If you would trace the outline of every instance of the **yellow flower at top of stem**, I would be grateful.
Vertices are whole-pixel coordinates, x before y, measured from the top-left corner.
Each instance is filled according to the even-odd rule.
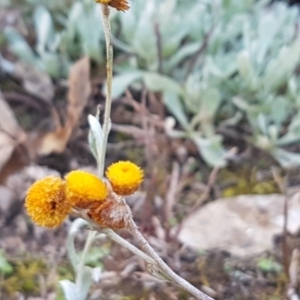
[[[110,182],[114,192],[119,195],[123,196],[133,194],[139,187],[143,179],[144,175],[142,170],[135,164],[129,161],[119,161],[109,166],[106,171],[106,176]]]
[[[95,175],[85,171],[80,170],[72,171],[65,176],[67,182],[66,189],[66,197],[71,204],[72,207],[83,208],[88,208],[92,203],[97,202],[105,201],[108,195],[108,191],[105,183]]]
[[[48,227],[53,228],[59,226],[66,218],[71,209],[70,203],[67,200],[66,202],[65,193],[66,182],[59,177],[55,176],[49,176],[37,181],[28,189],[25,201],[25,207],[28,214],[35,223],[40,226]]]

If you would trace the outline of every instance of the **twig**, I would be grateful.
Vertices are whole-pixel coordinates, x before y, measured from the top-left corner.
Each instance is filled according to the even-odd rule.
[[[100,230],[104,233],[111,239],[117,243],[131,251],[133,253],[141,258],[149,264],[157,265],[156,264],[156,262],[150,257],[127,241],[117,234],[111,229],[107,228]]]
[[[178,193],[178,186],[180,169],[178,163],[174,163],[173,166],[170,181],[168,190],[166,194],[165,215],[165,219],[167,223],[167,228],[169,229],[169,222],[168,221],[172,219],[172,213],[175,202],[177,191]],[[169,235],[169,230],[168,231],[168,237]]]
[[[109,8],[107,4],[102,4],[102,19],[105,36],[106,46],[106,52],[107,60],[106,64],[107,72],[106,95],[105,110],[104,115],[103,130],[103,134],[101,148],[99,155],[99,159],[98,168],[99,177],[102,178],[103,176],[105,159],[107,143],[111,125],[111,121],[110,116],[112,100],[112,83],[113,61],[113,49],[111,39],[111,34],[109,18]]]
[[[287,277],[288,279],[289,277],[289,251],[287,243],[287,234],[288,214],[288,198],[285,184],[278,172],[278,169],[274,167],[271,168],[273,177],[281,192],[284,196],[284,200],[283,215],[284,218],[283,225],[282,248],[283,262],[284,270]]]
[[[34,99],[25,95],[20,94],[13,92],[5,92],[7,93],[2,93],[3,96],[6,101],[11,102],[18,102],[22,104],[25,104],[39,111],[44,111],[46,107],[42,107],[39,103],[43,101],[34,101]],[[44,105],[46,106],[50,104],[45,101],[44,100],[42,105]]]
[[[143,236],[138,229],[131,216],[128,220],[128,227],[130,232],[134,237],[140,245],[149,256],[154,259],[162,273],[166,275],[168,279],[169,279],[194,296],[198,299],[203,300],[213,300],[213,299],[195,287],[184,279],[178,275],[172,270],[169,267],[158,255]],[[130,210],[128,206],[126,207]]]
[[[292,253],[291,261],[290,263],[289,270],[289,274],[290,282],[287,291],[287,298],[291,300],[298,300],[300,299],[297,293],[298,281],[298,268],[300,253],[299,254],[299,249],[294,249]]]
[[[134,237],[145,252],[145,253],[141,251],[137,248],[116,234],[113,230],[105,228],[100,227],[99,225],[89,218],[89,216],[83,211],[80,212],[81,217],[87,221],[91,225],[93,229],[101,233],[105,233],[109,237],[115,241],[128,249],[146,261],[148,269],[152,275],[160,279],[174,282],[176,284],[200,300],[215,300],[199,290],[184,279],[178,275],[173,271],[168,266],[159,256],[150,245],[140,232],[137,227],[132,217],[131,211],[125,200],[126,199],[122,199],[123,204],[126,209],[126,218],[127,228]],[[94,231],[94,236],[96,234]],[[87,241],[86,245],[89,243]]]

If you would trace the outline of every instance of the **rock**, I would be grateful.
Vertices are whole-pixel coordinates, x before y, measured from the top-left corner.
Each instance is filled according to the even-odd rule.
[[[241,256],[248,256],[259,254],[267,250],[272,249],[274,235],[282,234],[284,217],[283,218],[284,196],[276,193],[271,195],[243,195],[231,198],[222,198],[210,203],[196,211],[184,222],[182,229],[179,235],[179,240],[183,243],[198,250],[220,249],[225,250],[234,255]],[[288,233],[295,234],[300,230],[300,192],[289,198],[288,223]]]

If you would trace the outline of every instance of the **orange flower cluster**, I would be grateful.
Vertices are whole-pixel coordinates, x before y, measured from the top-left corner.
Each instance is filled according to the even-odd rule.
[[[126,225],[126,210],[120,199],[124,196],[134,193],[138,188],[143,179],[143,172],[138,166],[131,162],[127,161],[120,161],[109,166],[106,173],[109,182],[104,182],[95,175],[81,170],[72,171],[65,176],[65,180],[55,176],[50,176],[37,181],[29,188],[25,201],[25,205],[28,214],[37,225],[53,228],[61,225],[73,208],[77,210],[85,210],[90,218],[102,227],[108,227],[114,229],[124,228]]]
[[[106,4],[117,9],[119,11],[125,11],[129,9],[130,8],[127,0],[95,0],[96,3],[99,3]]]

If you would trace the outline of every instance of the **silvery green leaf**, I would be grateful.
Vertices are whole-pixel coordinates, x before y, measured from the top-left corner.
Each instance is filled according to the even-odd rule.
[[[164,92],[163,97],[164,103],[168,109],[174,116],[183,128],[187,129],[189,126],[189,124],[188,119],[184,110],[184,108],[177,93],[171,92],[167,91],[169,92]]]
[[[226,152],[222,144],[222,138],[220,135],[216,135],[208,139],[195,135],[192,138],[192,139],[198,148],[198,150],[200,154],[203,158],[205,162],[211,166],[225,167],[227,163],[226,160]]]
[[[201,105],[200,111],[201,109],[201,115],[205,118],[213,119],[219,108],[221,103],[221,98],[219,93],[217,89],[212,88],[208,88],[204,90],[203,89],[203,94],[201,96],[202,100]]]
[[[101,21],[101,9],[100,5],[96,5],[92,2],[89,1],[89,3],[75,2],[70,11],[68,20],[67,31],[64,36],[66,40],[66,47],[68,47],[67,41],[74,40],[75,37],[79,38],[80,43],[81,51],[95,60],[100,63],[102,63],[104,59],[103,54],[103,47],[101,42],[103,38],[103,29]]]
[[[245,81],[247,84],[249,88],[253,89],[257,87],[257,78],[254,72],[250,59],[249,52],[247,51],[242,51],[238,54],[237,61],[238,70],[241,76]]]
[[[82,44],[83,53],[89,56],[94,59],[99,63],[103,62],[103,57],[102,50],[101,41],[103,37],[103,29],[101,22],[101,18],[100,7],[101,6],[97,5],[90,8],[83,10],[83,14],[81,15],[79,21],[77,18],[77,29],[79,33]]]
[[[41,58],[44,64],[44,68],[46,72],[50,75],[55,78],[66,78],[69,73],[70,66],[71,64],[67,57],[58,53],[54,53],[46,52],[41,55]]]
[[[270,61],[266,68],[266,71],[262,82],[264,87],[268,90],[279,88],[288,78],[292,73],[296,67],[299,61],[300,57],[300,42],[296,41],[293,45],[289,47],[285,46],[282,47],[278,56]]]
[[[89,144],[92,152],[97,161],[99,156],[99,150],[100,152],[102,142],[103,134],[102,128],[100,123],[98,119],[92,115],[88,115],[88,120],[90,128],[88,139],[89,139]]]
[[[0,69],[3,73],[12,74],[15,72],[16,68],[14,64],[15,63],[13,63],[8,60],[6,60],[0,53]]]
[[[82,282],[79,293],[80,297],[80,299],[84,300],[87,299],[88,294],[91,286],[93,282],[93,268],[86,266],[84,266],[82,280]]]
[[[278,129],[276,125],[270,125],[268,128],[268,134],[272,143],[275,145],[278,139],[279,134]]]
[[[10,27],[6,27],[4,31],[5,38],[7,39],[10,48],[13,53],[21,59],[26,62],[37,66],[37,64],[40,70],[41,64],[31,48],[28,44],[27,42],[14,28]]]
[[[81,227],[88,225],[87,221],[84,220],[80,218],[77,219],[73,221],[68,233],[67,244],[67,250],[68,256],[74,270],[76,270],[79,259],[75,249],[74,240],[76,235],[79,231]]]
[[[120,97],[132,83],[142,78],[143,74],[143,72],[139,71],[133,71],[131,72],[126,72],[122,74],[114,76],[112,82],[112,98],[114,99]],[[106,95],[106,93],[107,85],[105,84],[102,89],[103,94]]]
[[[81,299],[79,295],[79,290],[75,283],[74,283],[69,280],[61,280],[59,282],[63,290],[64,294],[66,298],[66,300],[87,300],[85,299]]]
[[[193,43],[185,45],[184,45],[175,52],[166,63],[166,67],[169,71],[170,70],[180,63],[183,60],[188,57],[189,57],[195,53],[200,48],[201,44],[200,42],[195,42],[197,43]]]
[[[82,281],[81,286],[68,280],[63,280],[59,281],[59,282],[62,287],[67,300],[86,300],[89,292],[89,290],[92,284],[93,280],[92,281],[93,272],[92,268],[88,267],[85,266],[83,270]]]
[[[204,72],[208,75],[206,76],[213,75],[214,77],[218,77],[220,78],[225,77],[225,73],[223,69],[222,71],[222,68],[218,66],[212,57],[208,56],[206,59],[206,62],[204,66]]]
[[[119,14],[119,17],[121,22],[121,26],[122,34],[124,38],[127,42],[133,41],[137,27],[137,23],[139,22],[139,18],[141,17],[146,18],[143,14],[144,10],[145,10],[146,2],[144,1],[130,1],[130,4],[131,8],[125,13]]]
[[[297,98],[297,93],[298,89],[297,82],[296,78],[294,76],[290,78],[288,82],[288,90],[291,96],[295,99]]]
[[[164,3],[161,3],[159,12],[155,20],[157,28],[161,35],[163,43],[162,44],[162,53],[163,57],[169,57],[174,54],[179,47],[183,39],[189,33],[189,28],[186,23],[185,26],[182,26],[182,19],[186,15],[182,15],[180,11],[175,11],[176,5],[175,1],[169,1]],[[188,15],[185,17],[188,18]]]
[[[258,148],[262,150],[271,153],[269,152],[273,151],[275,145],[272,142],[269,137],[270,136],[259,134],[255,134],[254,137],[254,145]]]
[[[101,278],[102,273],[102,269],[100,267],[96,267],[92,269],[92,278],[95,283],[99,282]]]
[[[279,96],[274,99],[273,97],[272,101],[269,105],[270,109],[270,117],[273,122],[278,126],[280,126],[287,120],[294,109],[290,106],[288,99],[284,97]]]
[[[143,73],[143,78],[146,86],[149,90],[154,92],[165,91],[174,92],[180,94],[178,95],[183,94],[183,90],[181,86],[181,85],[171,78],[157,73],[147,72]]]
[[[201,74],[197,72],[198,73],[194,72],[195,73],[190,74],[187,79],[185,83],[184,87],[186,94],[184,97],[184,104],[188,111],[192,113],[197,114],[200,112],[201,103],[202,99],[201,97],[203,92],[203,86],[206,85],[202,78],[201,79]]]
[[[278,139],[277,144],[278,146],[282,146],[286,145],[300,141],[300,113],[298,113],[298,114],[294,116],[289,126],[288,125],[287,133]]]
[[[243,116],[243,115],[240,111],[236,111],[236,112],[232,117],[225,120],[220,123],[221,126],[235,126],[242,120]]]
[[[41,53],[45,52],[47,43],[53,33],[53,27],[52,18],[48,10],[43,6],[38,6],[35,10],[33,19],[37,37],[37,42],[36,47],[37,51],[41,54]]]
[[[287,168],[294,168],[298,166],[300,166],[300,154],[298,153],[293,153],[279,148],[275,148],[271,153],[272,156],[279,162],[282,167]]]
[[[137,23],[133,40],[131,41],[133,48],[138,55],[142,58],[149,63],[157,62],[157,53],[156,38],[154,28],[153,17],[156,11],[157,4],[152,1],[145,1],[145,9],[141,12],[138,23]]]
[[[256,58],[258,63],[262,63],[263,59],[264,59],[270,45],[271,45],[272,41],[277,33],[280,26],[281,25],[271,12],[269,13],[264,11],[263,13],[263,17],[259,18],[258,31],[258,51],[256,55]]]
[[[235,104],[239,109],[246,111],[250,111],[251,109],[251,107],[248,102],[247,102],[243,99],[240,97],[233,97],[232,101],[234,105]]]
[[[186,138],[188,137],[188,133],[187,133],[183,131],[175,130],[167,130],[166,133],[169,137],[174,138]]]
[[[241,76],[245,79],[249,78],[250,74],[253,72],[250,60],[249,53],[250,52],[243,50],[245,51],[242,51],[238,54],[237,59],[238,70]]]
[[[262,133],[266,135],[267,135],[268,129],[268,122],[267,118],[264,114],[260,113],[259,112],[257,119],[257,123],[259,128],[261,132]]]

